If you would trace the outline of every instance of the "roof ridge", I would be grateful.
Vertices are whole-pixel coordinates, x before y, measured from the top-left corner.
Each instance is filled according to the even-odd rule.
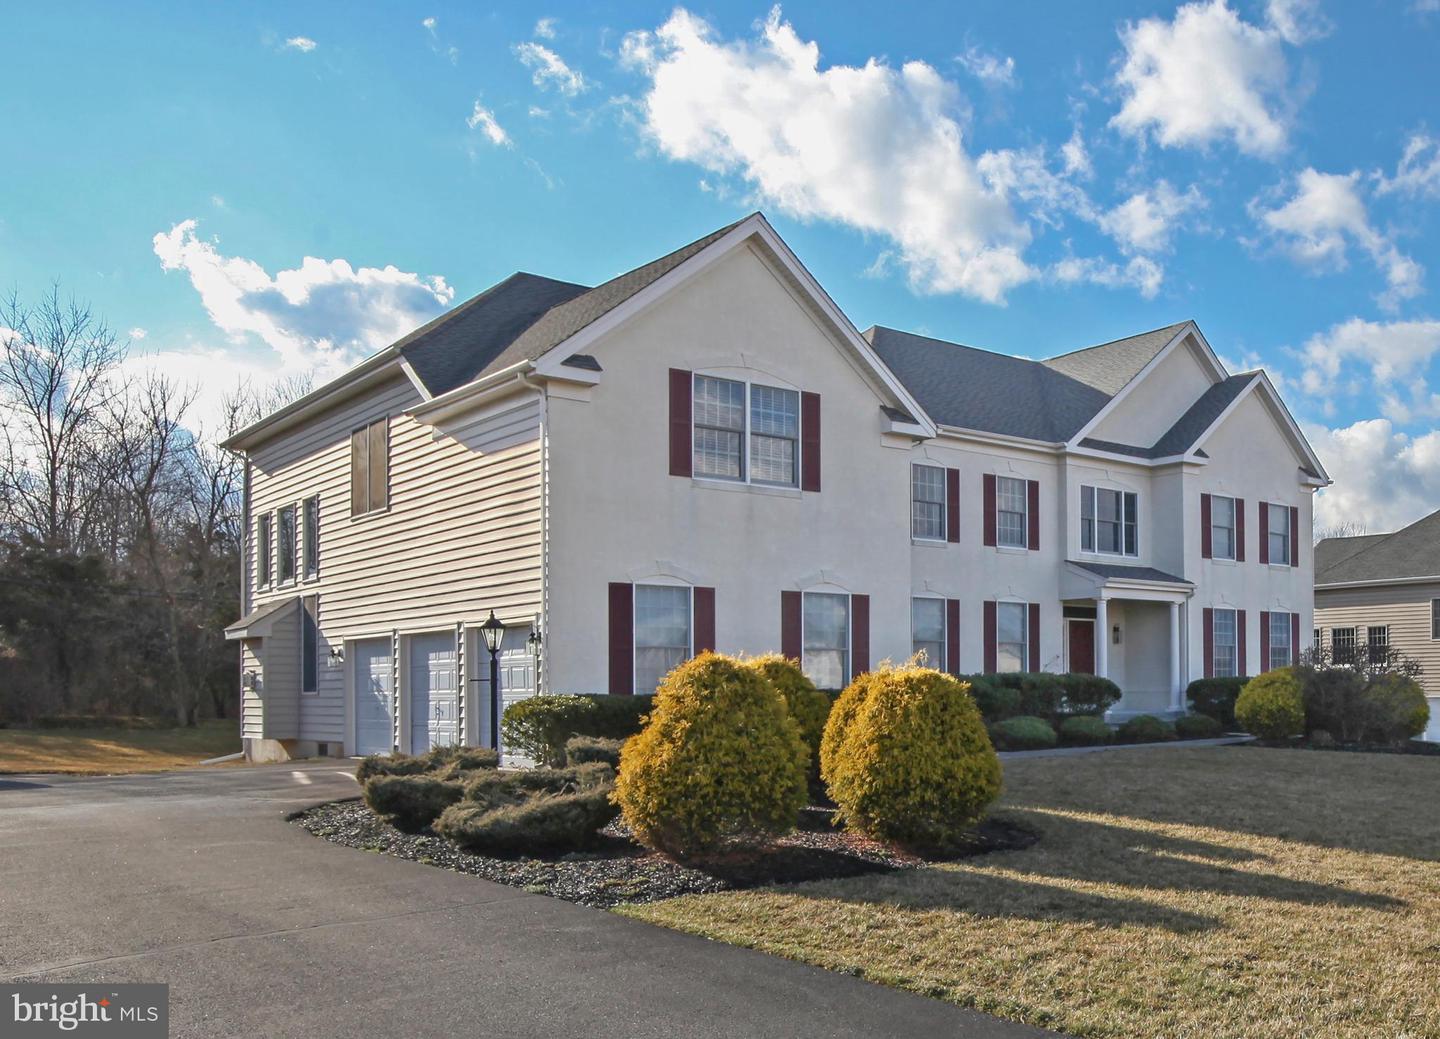
[[[1192,318],[1185,320],[1120,337],[1106,342],[1061,353],[1042,360],[1038,363],[1047,364],[1052,361],[1068,358],[1079,354],[1102,349],[1159,332],[1178,328],[1192,322]]]
[[[1351,537],[1375,537],[1374,541],[1358,548],[1342,559],[1337,561],[1326,568],[1325,573],[1341,565],[1347,563],[1374,550],[1427,521],[1440,517],[1440,510],[1436,510],[1394,531],[1373,535],[1355,535]],[[1333,538],[1324,540],[1349,540],[1347,539]]]

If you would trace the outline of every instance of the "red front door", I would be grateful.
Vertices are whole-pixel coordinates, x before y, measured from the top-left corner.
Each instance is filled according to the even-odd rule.
[[[1095,669],[1094,656],[1094,621],[1088,620],[1069,619],[1068,623],[1068,667],[1071,672],[1093,674]]]

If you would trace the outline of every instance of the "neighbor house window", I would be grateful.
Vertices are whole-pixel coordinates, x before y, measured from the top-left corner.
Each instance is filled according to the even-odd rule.
[[[1322,649],[1323,637],[1323,629],[1316,626],[1313,630],[1312,650],[1318,653]]]
[[[294,505],[282,507],[278,512],[278,527],[279,579],[282,584],[291,582],[295,579],[296,556],[296,510]]]
[[[654,585],[635,585],[634,590],[634,657],[635,693],[647,695],[653,693],[669,672],[692,656],[691,615],[691,588],[684,586]]]
[[[819,689],[841,689],[847,684],[849,676],[849,596],[842,594],[805,592],[803,599],[803,642],[802,669]]]
[[[1293,649],[1291,637],[1291,615],[1287,612],[1270,612],[1269,617],[1269,631],[1267,635],[1269,642],[1269,660],[1271,668],[1285,667],[1293,663]]]
[[[1213,614],[1213,653],[1214,675],[1218,677],[1231,677],[1239,674],[1238,665],[1236,611],[1232,609],[1214,609]]]
[[[318,595],[303,596],[301,614],[301,652],[302,692],[310,693],[318,691],[317,673],[318,635]]]
[[[356,516],[385,509],[388,503],[388,418],[383,418],[351,433],[351,515]]]
[[[1388,661],[1389,655],[1389,637],[1388,626],[1368,626],[1367,631],[1367,646],[1369,661],[1373,664],[1382,664]]]
[[[1136,493],[1088,486],[1081,486],[1081,547],[1083,551],[1134,556],[1138,554],[1138,501]]]
[[[918,654],[923,652],[926,666],[943,670],[945,666],[945,602],[942,598],[916,597],[911,600],[912,653]]]
[[[303,507],[303,576],[308,579],[318,576],[319,556],[319,496],[312,496],[304,500]]]
[[[1027,546],[1027,485],[1024,479],[996,477],[996,539],[998,545],[1023,548]]]
[[[1290,507],[1282,505],[1268,504],[1268,561],[1272,564],[1290,565],[1292,548],[1290,534],[1291,527],[1290,514]]]
[[[943,467],[918,464],[912,464],[912,537],[925,539],[944,540],[946,536],[945,520],[946,475]]]
[[[800,402],[796,391],[697,374],[694,378],[692,401],[693,449],[693,473],[698,476],[794,487],[798,481]]]
[[[1440,640],[1440,599],[1431,599],[1431,640]]]
[[[1236,556],[1235,498],[1211,495],[1211,532],[1212,558],[1234,560]]]
[[[1351,664],[1355,662],[1357,635],[1356,628],[1352,627],[1331,629],[1333,661],[1338,664]]]
[[[268,587],[272,582],[272,532],[273,514],[266,513],[258,516],[256,537],[257,547],[257,583],[260,588]]]
[[[1028,659],[1028,603],[998,602],[996,606],[996,667],[999,672],[1019,672],[1027,670]]]
[[[799,427],[799,394],[795,391],[757,385],[750,387],[750,414],[751,424],[750,447],[751,480],[757,483],[790,486],[797,484]]]

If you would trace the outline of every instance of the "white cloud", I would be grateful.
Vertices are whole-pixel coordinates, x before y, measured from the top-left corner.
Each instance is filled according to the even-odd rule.
[[[466,120],[467,124],[472,130],[478,128],[494,145],[504,147],[512,147],[513,143],[507,132],[500,125],[491,111],[487,108],[477,99],[474,103],[472,113]]]
[[[1076,126],[1067,142],[1060,147],[1065,174],[1086,179],[1092,178],[1094,173],[1093,165],[1080,128]]]
[[[429,38],[429,45],[433,52],[445,56],[452,64],[457,64],[460,52],[458,47],[444,44],[441,40],[438,29],[438,19],[434,16],[428,16],[422,20],[421,24],[427,31]]]
[[[130,329],[128,333],[129,338],[137,341],[145,339],[149,332],[143,327],[137,326]]]
[[[1013,57],[994,54],[986,52],[977,47],[970,47],[965,53],[956,57],[956,61],[972,75],[988,86],[997,87],[1014,86],[1015,63]]]
[[[1171,22],[1154,17],[1125,25],[1120,32],[1125,54],[1116,79],[1125,101],[1110,123],[1125,133],[1141,138],[1151,133],[1162,146],[1202,146],[1228,138],[1245,154],[1273,157],[1285,148],[1290,105],[1287,64],[1282,47],[1287,38],[1279,28],[1258,26],[1245,21],[1222,0],[1181,5]],[[1272,7],[1292,8],[1296,5],[1277,4]]]
[[[541,17],[536,23],[533,30],[533,34],[536,38],[547,39],[553,39],[556,34],[556,19],[553,17]]]
[[[1136,290],[1146,299],[1154,298],[1164,280],[1164,267],[1149,257],[1137,256],[1131,258],[1122,266],[1114,262],[1094,257],[1068,257],[1054,264],[1050,271],[1051,277],[1063,284],[1087,283],[1109,288],[1128,288]]]
[[[433,16],[429,16],[424,18],[421,23],[424,28],[433,32],[435,30],[438,23],[436,17]]]
[[[318,45],[315,40],[302,36],[297,36],[286,39],[285,48],[292,49],[305,53],[313,52]]]
[[[533,42],[525,42],[515,46],[515,52],[521,63],[532,71],[532,81],[538,88],[552,87],[564,96],[574,97],[588,89],[589,84],[579,71],[571,68],[557,53],[541,44]]]
[[[1098,222],[1101,229],[1114,238],[1126,253],[1147,253],[1169,248],[1171,234],[1179,218],[1206,205],[1206,201],[1193,184],[1183,195],[1179,193],[1163,178],[1149,189],[1139,192],[1101,216]]]
[[[1440,431],[1432,431],[1416,438],[1396,430],[1388,419],[1378,418],[1358,421],[1347,427],[1333,429],[1307,424],[1305,433],[1335,484],[1317,493],[1314,509],[1317,529],[1349,522],[1361,524],[1370,532],[1391,532],[1434,511],[1440,500]]]
[[[776,8],[761,27],[757,41],[719,41],[708,23],[679,8],[656,32],[631,33],[622,41],[622,62],[649,78],[638,109],[644,131],[665,156],[744,179],[760,201],[795,217],[831,221],[891,240],[913,288],[925,292],[958,292],[999,304],[1011,289],[1038,276],[1023,255],[1032,234],[1014,213],[1003,191],[987,180],[965,147],[965,133],[955,114],[961,101],[956,87],[925,62],[911,61],[896,69],[873,57],[862,66],[819,66],[819,46],[800,39]]]
[[[1429,196],[1440,197],[1440,139],[1421,133],[1414,133],[1407,142],[1393,178],[1386,178],[1383,173],[1376,172],[1376,193],[1381,194],[1399,193],[1411,197]]]
[[[1318,0],[1268,0],[1266,7],[1267,20],[1282,39],[1293,45],[1299,45],[1327,36],[1333,29],[1333,25],[1320,9]]]
[[[202,240],[196,233],[197,221],[188,219],[154,236],[153,247],[165,270],[185,271],[216,327],[238,340],[253,334],[277,352],[285,365],[342,366],[391,342],[445,310],[455,295],[442,277],[424,277],[389,266],[353,268],[345,259],[323,260],[306,256],[298,268],[281,270],[272,275],[252,260],[221,255],[213,240]]]
[[[1273,234],[1295,261],[1318,270],[1341,270],[1347,266],[1349,243],[1358,243],[1386,279],[1387,289],[1379,298],[1384,307],[1393,308],[1398,301],[1418,295],[1423,289],[1423,267],[1400,251],[1391,240],[1373,227],[1360,191],[1362,177],[1357,171],[1349,174],[1327,174],[1308,167],[1296,177],[1293,197],[1276,208],[1267,210],[1256,202],[1251,207],[1263,227]]]
[[[1338,394],[1375,400],[1383,417],[1402,425],[1440,418],[1440,395],[1430,390],[1427,375],[1433,359],[1440,354],[1440,320],[1374,322],[1354,317],[1310,338],[1298,353],[1303,367],[1300,384],[1305,392],[1322,398],[1327,409],[1333,410],[1333,397]]]

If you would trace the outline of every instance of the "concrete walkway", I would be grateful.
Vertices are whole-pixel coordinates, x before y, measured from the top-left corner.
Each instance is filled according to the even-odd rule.
[[[329,1039],[498,1035],[510,1037],[807,1037],[944,1036],[965,1039],[1015,1039],[1048,1034],[859,980],[439,869],[328,844],[283,821],[294,809],[356,792],[348,767],[332,762],[104,778],[0,776],[0,980],[168,982],[172,1036]]]
[[[1255,737],[1246,735],[1207,739],[1172,741],[1162,743],[1112,744],[1095,746],[1061,747],[1028,751],[998,751],[998,756],[1003,760],[1049,757],[1062,757],[1107,752],[1163,749],[1168,750],[1245,744],[1254,741]]]

